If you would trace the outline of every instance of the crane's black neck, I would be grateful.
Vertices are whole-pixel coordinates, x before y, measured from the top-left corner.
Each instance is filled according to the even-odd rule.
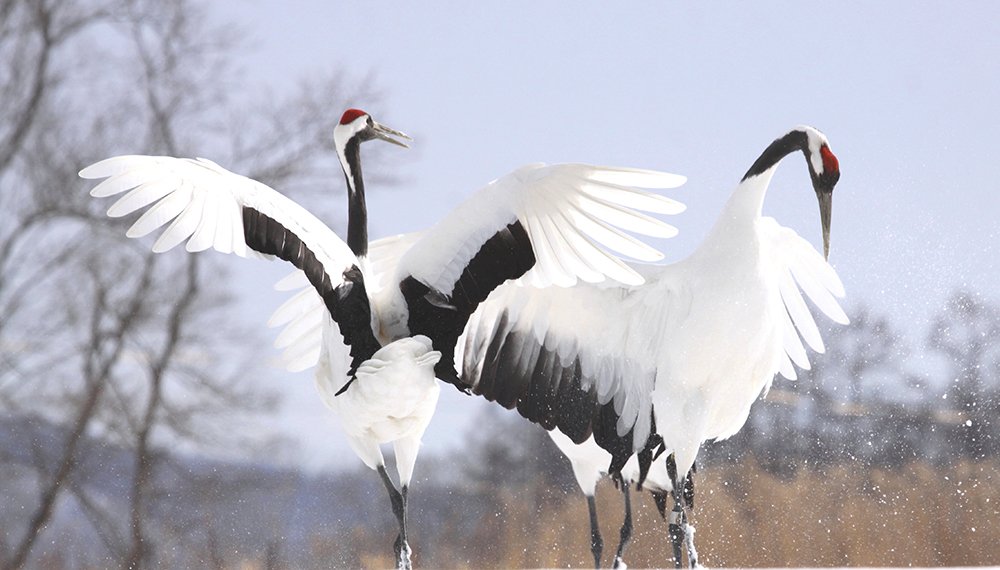
[[[771,143],[748,170],[741,181],[762,174],[772,168],[786,156],[797,150],[801,150],[806,156],[808,162],[808,136],[806,132],[797,129],[789,132]]]
[[[360,145],[361,141],[359,137],[352,137],[346,144],[344,149],[345,161],[349,168],[344,170],[348,188],[349,212],[347,239],[347,244],[355,255],[359,257],[367,255],[368,247],[367,222],[367,213],[364,186],[360,158]]]

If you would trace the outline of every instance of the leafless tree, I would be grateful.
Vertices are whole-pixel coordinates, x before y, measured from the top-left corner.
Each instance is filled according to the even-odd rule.
[[[109,155],[132,152],[209,156],[274,186],[294,189],[307,204],[314,189],[327,193],[342,186],[332,146],[332,130],[351,97],[377,103],[370,79],[351,90],[337,70],[282,99],[256,100],[234,72],[231,56],[236,45],[231,27],[210,27],[206,6],[197,0],[4,0],[0,5],[0,409],[6,417],[37,416],[67,428],[55,451],[38,451],[26,465],[35,472],[35,500],[0,516],[6,537],[0,548],[0,568],[25,568],[61,500],[76,501],[113,560],[123,568],[150,567],[156,555],[151,505],[162,498],[167,449],[231,448],[245,442],[226,427],[273,407],[275,399],[254,385],[250,374],[261,340],[230,325],[225,316],[225,262],[210,254],[156,254],[124,238],[124,226],[106,218],[75,174],[82,166]],[[87,441],[94,439],[126,449],[132,459],[127,504],[104,502],[90,490],[88,477],[99,477],[100,469],[84,469]],[[269,549],[270,561],[281,551],[276,544]],[[257,445],[266,433],[248,436]]]

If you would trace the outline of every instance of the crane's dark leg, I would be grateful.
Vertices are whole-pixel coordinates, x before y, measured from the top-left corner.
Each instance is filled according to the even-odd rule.
[[[686,522],[684,507],[684,477],[678,477],[676,462],[672,453],[666,460],[666,467],[673,486],[671,493],[674,499],[674,506],[669,515],[668,524],[668,530],[673,548],[675,568],[683,568],[683,551],[686,534],[685,530]]]
[[[698,567],[698,555],[694,543],[694,534],[695,530],[688,520],[685,520],[685,544],[691,569]],[[695,492],[693,479],[694,475],[697,471],[696,464],[693,464],[685,479],[685,483],[683,490],[684,497],[688,510],[693,514]]]
[[[689,563],[692,569],[699,567],[698,560],[698,555],[694,543],[694,527],[690,522],[685,516],[685,546],[687,551]],[[693,515],[695,490],[693,477],[697,471],[696,463],[694,463],[685,478],[685,483],[683,489],[684,498],[689,512]]]
[[[683,542],[685,537],[685,533],[683,528],[685,516],[683,506],[683,501],[682,494],[675,491],[673,492],[674,502],[674,506],[669,515],[669,522],[668,527],[673,549],[675,568],[682,568],[683,564]],[[679,482],[674,481],[675,488],[677,488]]]
[[[592,494],[591,496],[587,496],[587,501],[590,515],[591,535],[591,551],[594,558],[595,565],[595,569],[599,569],[603,548],[603,542],[598,525],[595,498]]]
[[[397,559],[397,567],[404,570],[411,570],[411,550],[408,543],[406,528],[406,514],[408,490],[408,485],[401,486],[400,495],[402,507],[402,514],[397,516],[400,520],[400,534],[397,539],[400,543],[398,550]]]
[[[384,466],[380,465],[377,469],[382,479],[390,498],[393,512],[398,521],[400,532],[394,544],[394,552],[396,559],[396,566],[398,570],[410,570],[411,566],[410,555],[410,549],[407,542],[405,518],[406,510],[406,503],[408,487],[403,485],[401,492],[395,487]]]
[[[620,530],[620,540],[619,544],[612,568],[624,568],[623,555],[626,545],[630,541],[633,531],[632,511],[630,501],[630,484],[622,481],[619,473],[618,477],[624,497],[625,513],[625,517]]]

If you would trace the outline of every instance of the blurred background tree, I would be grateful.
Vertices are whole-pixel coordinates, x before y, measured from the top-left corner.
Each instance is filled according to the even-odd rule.
[[[4,568],[22,568],[44,548],[40,541],[61,502],[84,518],[112,561],[124,568],[154,567],[164,560],[164,533],[185,540],[176,546],[190,547],[191,534],[151,515],[181,477],[204,483],[177,460],[177,454],[220,453],[246,458],[273,452],[275,436],[257,429],[252,419],[275,408],[277,395],[263,392],[255,379],[264,341],[228,317],[227,266],[215,256],[175,252],[158,256],[125,238],[123,224],[106,217],[75,173],[98,159],[123,153],[208,156],[266,183],[299,192],[299,199],[340,188],[331,131],[351,98],[378,99],[368,80],[347,84],[338,70],[304,83],[290,97],[278,101],[256,97],[254,86],[243,84],[230,56],[240,46],[238,29],[211,23],[205,3],[191,0],[9,0],[0,7],[0,379],[0,403],[8,434],[18,442],[3,449],[3,469],[17,508],[3,508],[0,559]],[[126,475],[110,501],[98,492],[110,469]],[[100,458],[97,441],[124,452]],[[211,544],[211,525],[199,540]]]
[[[956,291],[946,305],[945,309],[934,321],[928,337],[928,347],[943,354],[949,362],[953,379],[945,395],[950,403],[949,408],[966,418],[961,425],[958,445],[952,448],[955,454],[979,459],[997,455],[1000,437],[997,430],[1000,417],[1000,308],[987,304],[975,294],[967,291]]]

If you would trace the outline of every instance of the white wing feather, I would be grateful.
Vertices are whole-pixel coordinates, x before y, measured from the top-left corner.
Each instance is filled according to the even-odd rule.
[[[400,259],[426,232],[422,231],[408,234],[400,234],[379,239],[369,243],[368,259],[369,269],[374,283],[371,287],[380,289],[386,287],[391,279],[395,276],[396,267]]]
[[[645,260],[662,259],[662,254],[615,228],[611,224],[650,235],[669,236],[677,232],[672,226],[635,212],[631,208],[663,213],[677,213],[684,207],[672,200],[630,187],[672,188],[684,183],[685,177],[655,172],[574,164],[553,165],[533,164],[518,169],[479,190],[428,231],[401,258],[398,266],[399,278],[409,275],[447,295],[481,245],[498,231],[519,220],[532,241],[538,263],[526,280],[539,285],[576,283],[577,278],[596,283],[608,276],[628,284],[641,284],[642,278],[615,256],[594,243],[599,243],[623,255]]]
[[[154,251],[167,251],[187,239],[189,251],[199,251],[211,246],[223,253],[233,253],[245,257],[267,258],[247,247],[243,235],[242,207],[250,207],[272,218],[301,239],[323,265],[335,283],[345,268],[357,262],[354,255],[343,241],[322,222],[298,204],[263,184],[228,171],[207,159],[183,159],[167,157],[121,156],[99,162],[82,170],[80,176],[87,179],[108,178],[90,192],[94,197],[106,197],[132,190],[108,209],[111,216],[123,216],[153,204],[132,226],[126,234],[130,237],[141,237],[172,221],[153,245]]]
[[[804,369],[809,370],[808,358],[799,339],[800,335],[813,350],[822,353],[824,348],[820,333],[799,289],[829,318],[839,324],[847,324],[849,319],[834,297],[844,297],[843,285],[833,269],[811,245],[792,230],[781,226],[771,217],[761,217],[758,227],[762,241],[762,250],[770,255],[769,264],[779,273],[779,289],[787,314],[783,315],[783,345],[787,357],[780,362],[779,372],[788,379],[795,379],[795,373],[791,361]]]
[[[282,356],[286,369],[292,372],[298,372],[315,366],[318,362],[323,340],[323,324],[327,309],[318,293],[309,283],[302,271],[296,271],[280,281],[274,287],[279,290],[293,290],[298,287],[302,289],[279,307],[268,321],[268,327],[276,327],[286,325],[275,341],[275,348],[284,349]]]
[[[187,251],[200,251],[212,247],[221,252],[256,258],[273,259],[271,255],[263,255],[247,247],[244,237],[242,208],[250,207],[272,218],[297,236],[323,265],[335,287],[343,278],[343,271],[358,262],[347,245],[321,221],[293,201],[263,184],[230,172],[206,159],[182,159],[167,157],[123,156],[104,160],[82,170],[79,175],[84,178],[107,178],[90,192],[94,197],[107,197],[129,191],[108,210],[108,216],[117,217],[127,215],[152,204],[128,230],[128,237],[142,237],[170,222],[153,245],[153,252],[167,251],[187,240]],[[280,307],[269,320],[269,326],[287,325],[276,341],[289,370],[298,371],[317,365],[322,347],[325,305],[302,271],[297,271],[279,283],[278,287],[285,290],[305,288]]]

